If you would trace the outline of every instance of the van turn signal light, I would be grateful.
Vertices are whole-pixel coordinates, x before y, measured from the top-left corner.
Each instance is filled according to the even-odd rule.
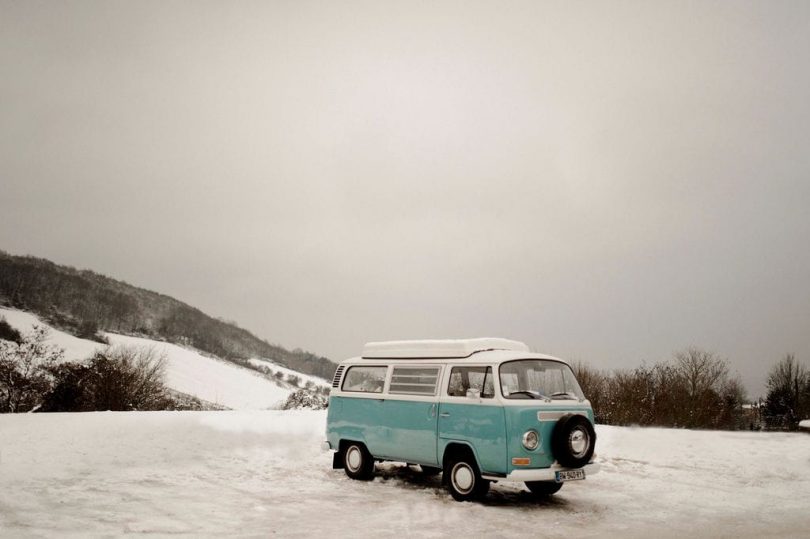
[[[521,457],[513,457],[511,463],[512,461],[512,465],[517,466],[527,466],[531,464],[531,458]]]

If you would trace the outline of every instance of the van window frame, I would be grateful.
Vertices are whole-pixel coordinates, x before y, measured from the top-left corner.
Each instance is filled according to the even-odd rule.
[[[556,359],[544,358],[517,358],[504,361],[499,363],[497,368],[498,374],[498,393],[500,398],[504,399],[504,402],[515,401],[522,401],[526,399],[517,399],[503,393],[503,387],[501,381],[501,370],[504,365],[511,363],[523,361],[543,361],[557,363],[567,367],[573,376],[575,382],[579,388],[581,393],[583,393],[575,374],[573,372],[573,368],[567,362]]]
[[[357,395],[384,395],[386,392],[390,377],[391,370],[389,365],[376,364],[370,365],[360,364],[348,365],[343,374],[341,383],[340,392],[343,393],[349,393]],[[354,389],[346,389],[345,385],[351,371],[353,368],[374,368],[385,369],[385,374],[383,378],[383,385],[381,391],[377,392],[353,390]]]
[[[483,400],[497,402],[501,393],[494,387],[500,383],[497,377],[498,369],[498,365],[488,364],[459,364],[457,363],[448,365],[446,379],[441,395],[444,398],[449,399],[468,400],[466,395],[462,396],[452,395],[449,392],[453,368],[477,368],[490,369],[490,374],[493,385],[493,395],[480,398]]]
[[[441,393],[440,387],[442,386],[444,375],[444,365],[435,363],[429,364],[413,364],[391,363],[389,367],[388,379],[385,388],[386,395],[393,397],[413,397],[434,398]],[[397,369],[437,369],[436,382],[432,393],[392,392],[391,387],[393,383],[394,371]]]

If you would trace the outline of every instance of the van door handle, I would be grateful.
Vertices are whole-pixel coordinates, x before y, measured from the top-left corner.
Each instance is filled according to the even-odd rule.
[[[449,417],[450,415],[450,413],[448,412],[441,412],[440,415],[442,417]]]

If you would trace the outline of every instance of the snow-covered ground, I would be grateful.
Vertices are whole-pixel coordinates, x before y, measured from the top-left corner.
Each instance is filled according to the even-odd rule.
[[[293,390],[288,384],[279,384],[254,371],[232,363],[205,356],[196,351],[165,342],[110,333],[105,333],[111,344],[150,347],[167,356],[166,385],[170,388],[231,409],[266,409],[282,403]],[[65,350],[65,360],[78,361],[87,359],[103,344],[78,338],[53,328],[41,321],[33,314],[12,309],[0,308],[0,313],[10,325],[23,332],[29,331],[34,324],[50,327],[49,342]]]
[[[810,430],[810,419],[806,419],[799,422],[799,428],[803,429],[807,429]]]
[[[25,414],[0,416],[0,537],[52,536],[115,536],[129,533],[194,536],[319,536],[612,537],[806,537],[810,528],[810,439],[806,434],[695,431],[598,427],[597,449],[604,471],[584,481],[568,484],[549,501],[536,501],[519,485],[495,485],[483,503],[455,503],[441,486],[439,477],[426,479],[406,468],[386,463],[373,483],[350,481],[341,470],[331,470],[331,454],[319,451],[325,425],[325,412],[156,412],[65,414]]]

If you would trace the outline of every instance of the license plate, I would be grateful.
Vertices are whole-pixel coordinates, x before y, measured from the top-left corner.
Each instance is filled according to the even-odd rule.
[[[585,480],[585,471],[580,469],[576,470],[572,470],[560,471],[555,472],[555,479],[558,483],[567,481],[580,480]]]

